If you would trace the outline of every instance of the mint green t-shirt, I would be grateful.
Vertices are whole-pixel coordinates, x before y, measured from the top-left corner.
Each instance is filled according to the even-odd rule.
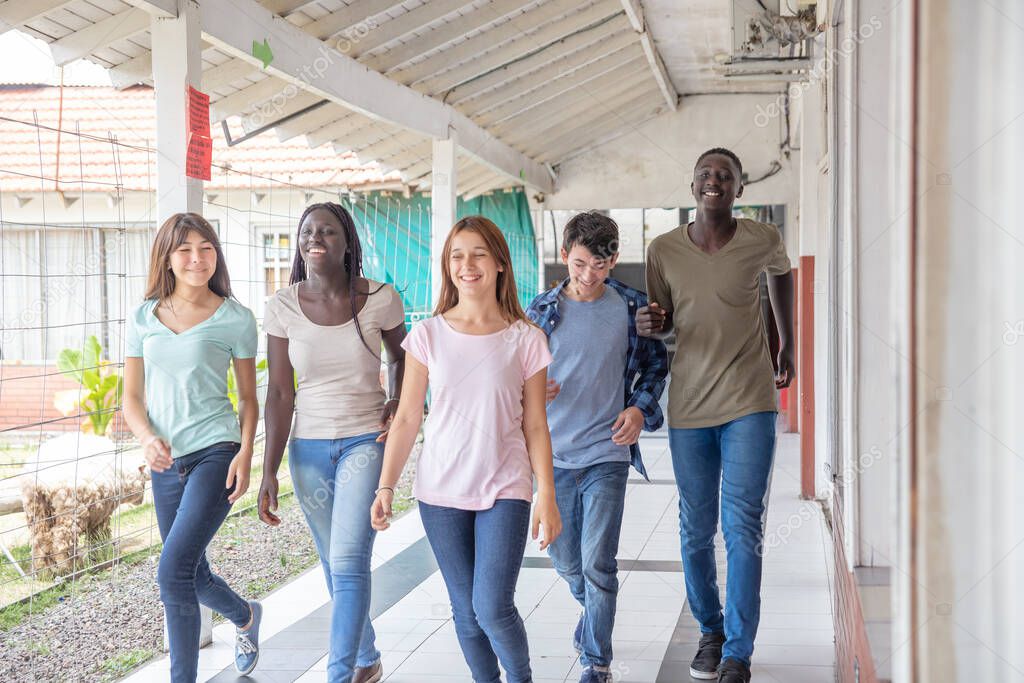
[[[227,394],[227,372],[231,358],[252,358],[256,355],[258,339],[255,317],[250,310],[233,299],[225,299],[210,318],[179,334],[169,330],[155,315],[156,300],[147,300],[131,313],[126,324],[126,357],[142,357],[145,371],[145,397],[148,416],[155,433],[170,444],[174,459],[220,442],[241,442],[240,425]]]

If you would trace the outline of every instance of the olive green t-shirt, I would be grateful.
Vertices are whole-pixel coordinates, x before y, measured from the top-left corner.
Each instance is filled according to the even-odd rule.
[[[692,242],[684,225],[655,239],[648,250],[646,276],[649,300],[671,312],[677,341],[669,390],[669,426],[673,428],[695,428],[719,425],[752,413],[777,410],[777,394],[774,383],[774,373],[761,312],[759,277],[762,270],[774,275],[786,274],[791,266],[779,231],[775,226],[741,218],[732,239],[715,254],[707,254]]]

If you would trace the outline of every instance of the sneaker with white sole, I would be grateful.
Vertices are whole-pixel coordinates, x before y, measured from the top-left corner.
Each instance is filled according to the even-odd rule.
[[[235,658],[235,668],[241,675],[247,675],[255,669],[259,655],[259,629],[262,617],[262,604],[251,600],[250,605],[252,613],[251,625],[246,629],[236,629]]]

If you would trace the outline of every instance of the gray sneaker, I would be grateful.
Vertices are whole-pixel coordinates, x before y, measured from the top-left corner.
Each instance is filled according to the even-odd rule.
[[[718,669],[722,655],[722,648],[726,640],[723,633],[708,633],[702,635],[699,643],[698,650],[690,665],[690,674],[692,678],[703,680],[718,680]]]

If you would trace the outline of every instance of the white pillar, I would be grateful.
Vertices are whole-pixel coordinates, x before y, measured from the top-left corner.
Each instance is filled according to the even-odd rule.
[[[186,164],[188,101],[187,89],[189,85],[199,89],[202,69],[201,56],[201,32],[198,5],[190,0],[178,0],[176,18],[152,18],[151,29],[153,74],[156,98],[157,192],[157,218],[158,224],[177,212],[201,212],[203,185],[201,180],[185,177]],[[201,605],[201,626],[200,647],[212,644],[212,610]],[[164,645],[166,651],[168,643],[165,629]]]
[[[457,196],[456,157],[457,142],[454,131],[450,129],[448,139],[433,139],[431,198],[432,202],[431,215],[431,302],[436,303],[440,294],[441,282],[441,274],[440,261],[444,244],[450,230],[456,219]]]
[[[186,165],[188,100],[187,89],[190,84],[199,90],[202,70],[201,55],[201,30],[198,5],[190,0],[178,0],[178,16],[174,18],[153,18],[151,26],[153,76],[156,96],[157,160],[157,218],[160,223],[174,213],[188,211],[201,212],[203,181],[186,177],[185,172]]]

